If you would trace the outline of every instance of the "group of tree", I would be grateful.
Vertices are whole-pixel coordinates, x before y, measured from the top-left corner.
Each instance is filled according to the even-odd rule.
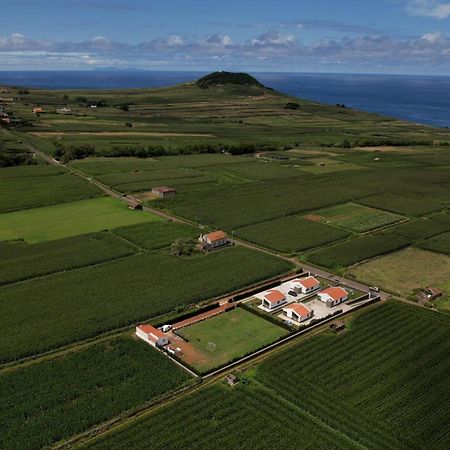
[[[55,153],[55,158],[64,163],[77,159],[83,159],[89,156],[94,156],[96,152],[94,147],[88,144],[82,144],[84,145],[74,146],[73,145],[67,146],[63,145],[59,145]]]

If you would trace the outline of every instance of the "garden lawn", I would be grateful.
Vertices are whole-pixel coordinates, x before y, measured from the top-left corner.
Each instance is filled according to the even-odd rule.
[[[202,321],[182,329],[181,334],[200,353],[206,357],[193,366],[201,372],[205,372],[249,353],[271,343],[287,333],[285,330],[241,308],[237,308],[232,310]]]
[[[428,286],[435,286],[444,289],[448,289],[450,295],[449,277],[450,271],[450,257],[445,255],[424,250],[409,248],[405,249],[351,268],[350,273],[358,279],[372,285],[378,285],[390,291],[403,296],[408,296],[415,288],[425,288]]]
[[[162,220],[158,216],[142,211],[129,210],[125,202],[110,198],[103,197],[95,199],[84,200],[56,205],[7,213],[0,215],[0,240],[23,239],[30,243],[43,242],[122,226],[145,222]]]

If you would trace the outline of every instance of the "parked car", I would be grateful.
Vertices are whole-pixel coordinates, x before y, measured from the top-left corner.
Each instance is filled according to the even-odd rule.
[[[288,292],[288,294],[294,297],[296,297],[299,295],[294,291],[292,290]]]
[[[376,292],[380,292],[380,291],[379,287],[373,286],[369,287],[370,290]]]
[[[171,330],[172,328],[172,326],[170,325],[163,325],[161,328],[161,329],[163,332],[167,332]]]

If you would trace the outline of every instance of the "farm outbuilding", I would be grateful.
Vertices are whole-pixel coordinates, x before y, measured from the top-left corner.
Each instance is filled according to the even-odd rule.
[[[164,186],[159,186],[161,187],[156,187],[152,188],[152,193],[160,198],[168,198],[175,197],[176,195],[176,189]]]
[[[290,320],[291,319],[297,322],[301,322],[310,319],[314,315],[314,311],[310,309],[303,304],[298,303],[294,303],[289,305],[282,310]]]
[[[204,249],[209,250],[217,248],[223,246],[228,245],[230,242],[225,232],[220,230],[208,234],[200,235],[199,241]]]
[[[307,294],[312,292],[316,290],[320,287],[320,282],[314,277],[311,276],[303,278],[297,279],[291,281],[291,288],[294,292],[303,294]]]
[[[348,299],[348,292],[344,289],[340,287],[330,287],[318,293],[318,296],[321,301],[325,303],[327,307],[334,307]]]
[[[150,325],[140,325],[136,327],[135,334],[146,342],[150,344],[155,347],[161,347],[168,344],[169,342],[168,336],[160,330]]]

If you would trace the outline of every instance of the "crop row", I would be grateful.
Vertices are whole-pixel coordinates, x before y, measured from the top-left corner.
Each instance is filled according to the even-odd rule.
[[[27,367],[19,368],[0,374],[0,389],[2,393],[2,400],[0,404],[0,449],[23,450],[39,448],[50,445],[63,438],[67,438],[135,407],[143,404],[181,385],[189,379],[187,373],[163,355],[142,342],[133,341],[129,338],[118,338],[107,342],[94,345],[82,350],[53,360],[40,362]]]

